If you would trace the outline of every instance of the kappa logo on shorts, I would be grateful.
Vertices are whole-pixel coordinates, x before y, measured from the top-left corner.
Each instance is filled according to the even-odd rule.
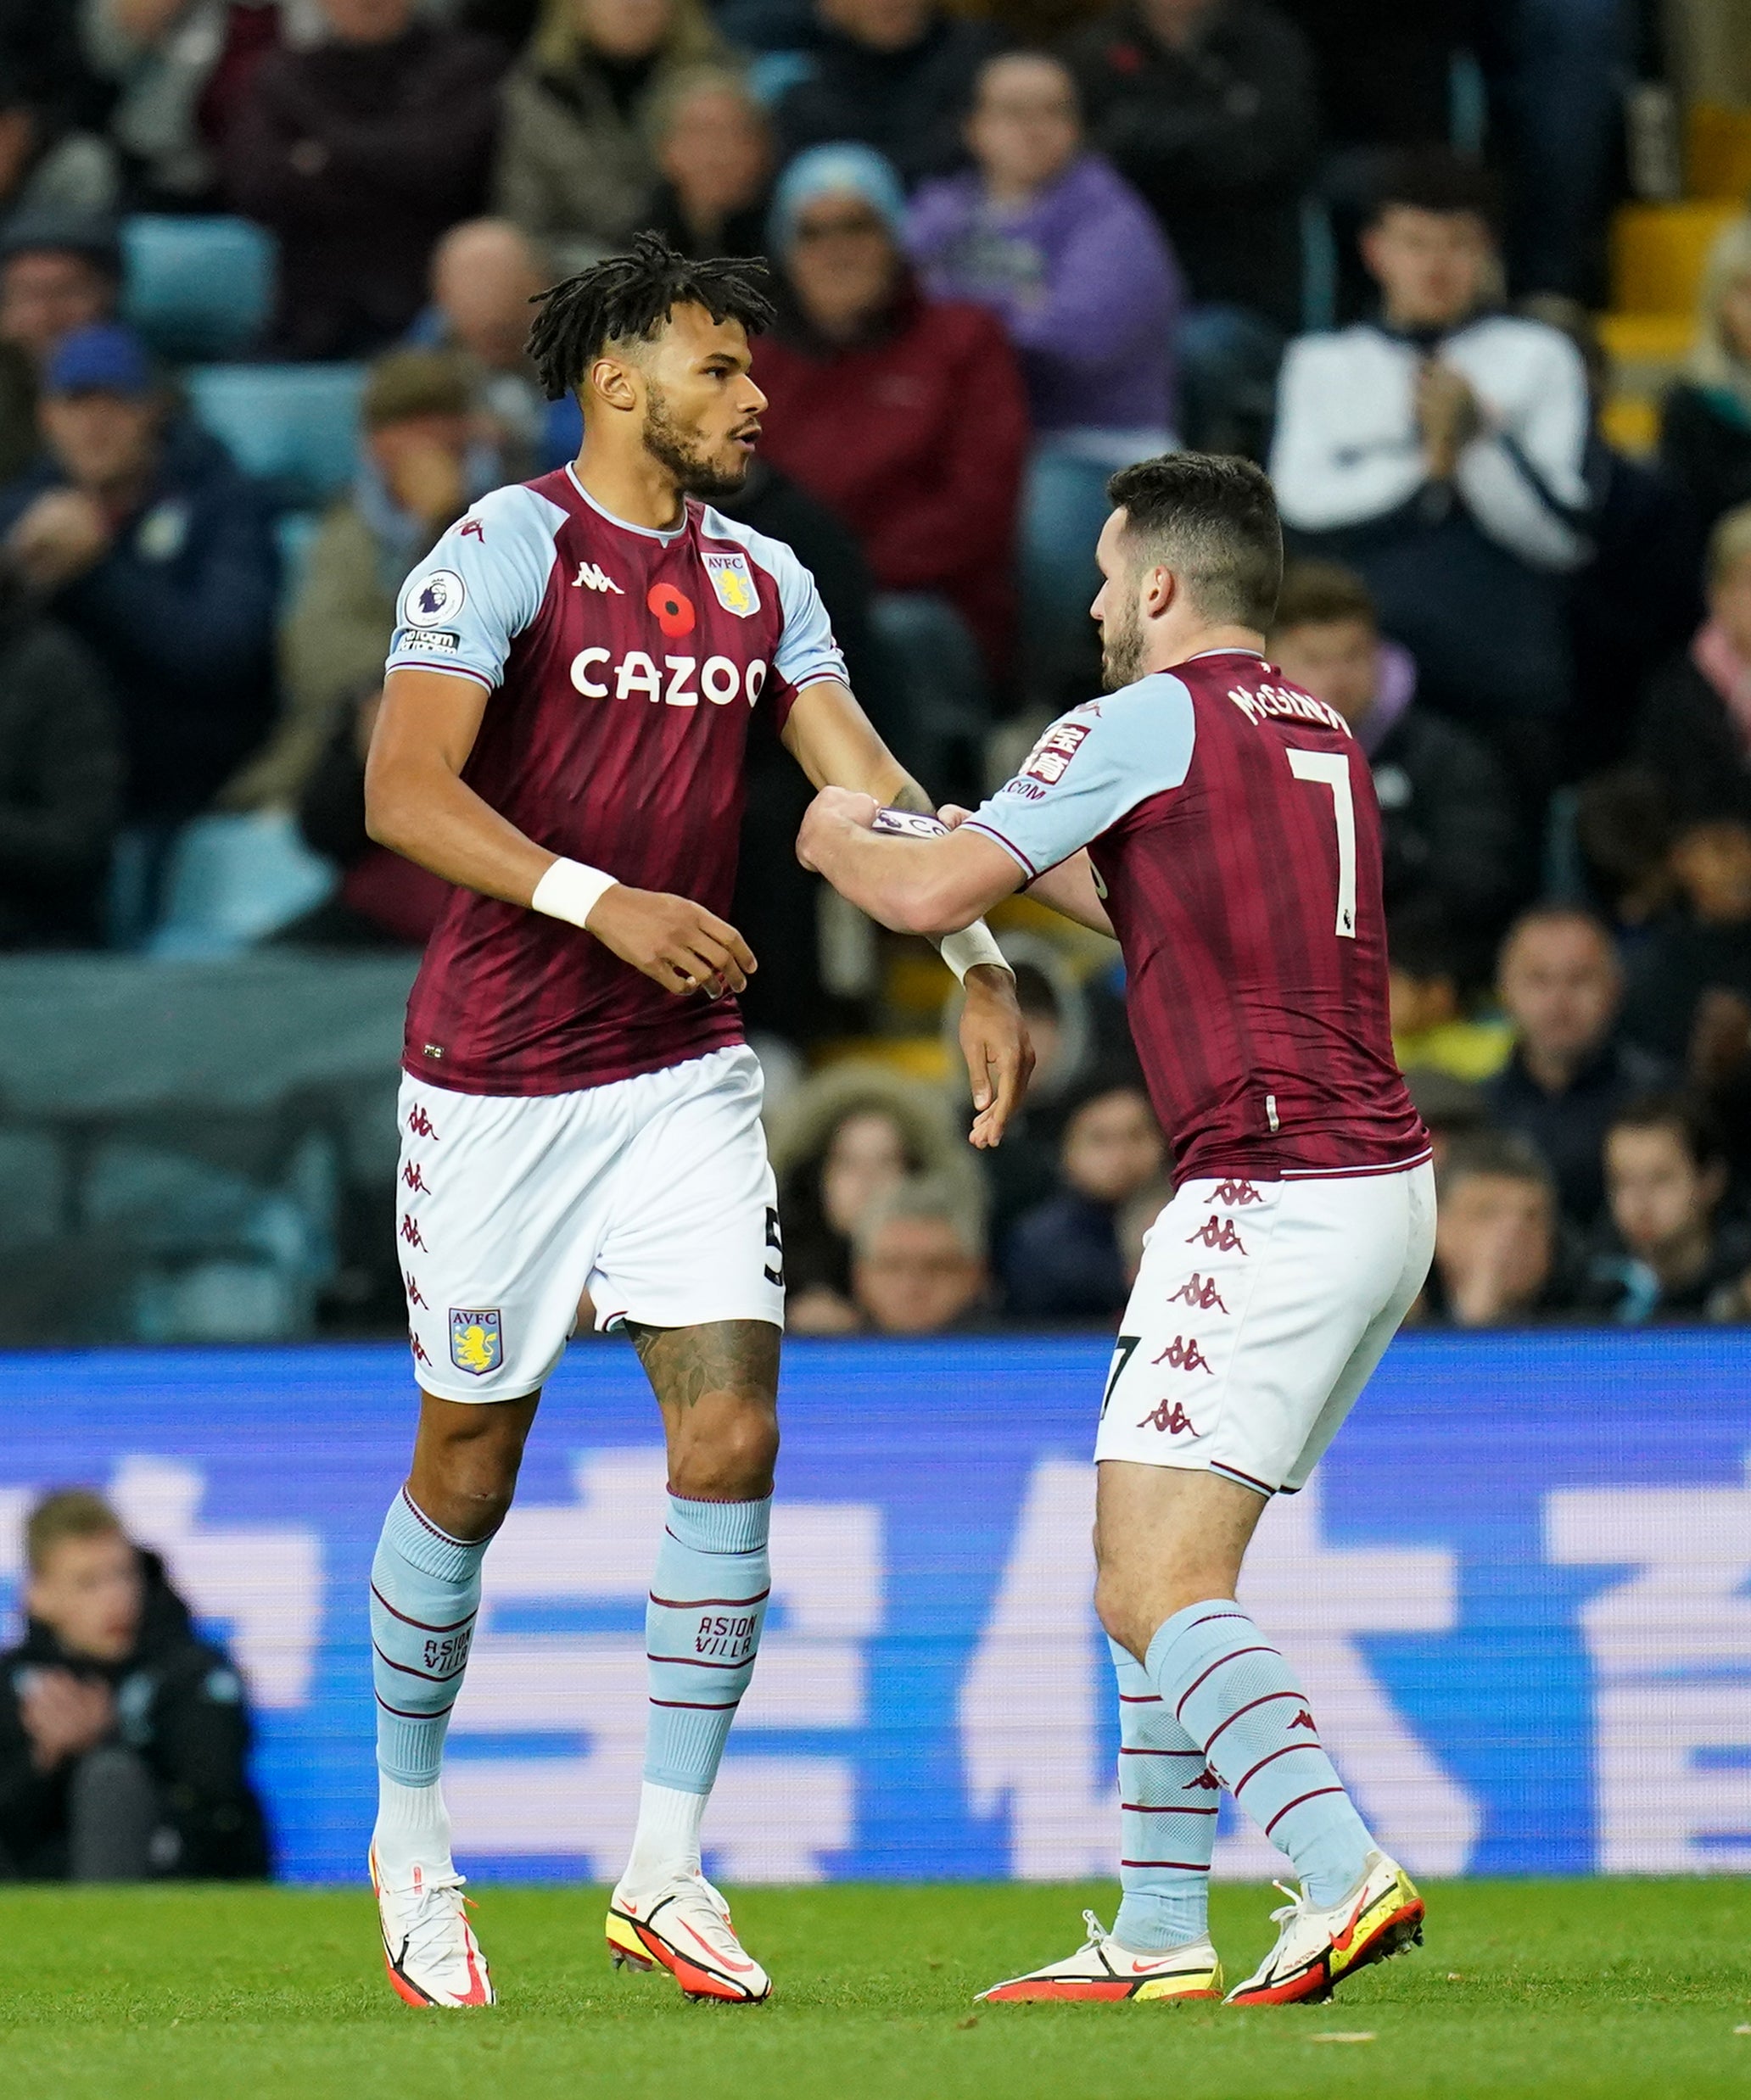
[[[502,1315],[498,1309],[471,1310],[450,1308],[449,1315],[450,1358],[456,1367],[474,1376],[484,1376],[500,1367],[503,1359]]]
[[[1199,1241],[1212,1251],[1228,1252],[1237,1249],[1244,1257],[1247,1251],[1231,1219],[1219,1219],[1212,1213],[1205,1226],[1196,1230],[1187,1237],[1187,1245]]]
[[[1194,1437],[1200,1433],[1181,1403],[1163,1401],[1137,1424],[1139,1428],[1152,1426],[1159,1431],[1172,1436],[1189,1432]]]
[[[416,1104],[411,1111],[407,1119],[407,1126],[411,1133],[418,1137],[436,1138],[435,1129],[423,1104]]]
[[[1153,1361],[1154,1367],[1165,1364],[1172,1369],[1204,1369],[1208,1375],[1214,1375],[1209,1360],[1201,1351],[1195,1338],[1188,1341],[1177,1334],[1173,1339]]]
[[[1215,1279],[1204,1277],[1200,1271],[1195,1270],[1180,1288],[1168,1294],[1166,1303],[1182,1301],[1193,1308],[1204,1310],[1217,1309],[1227,1315],[1228,1310],[1217,1288]]]
[[[1264,1198],[1250,1181],[1224,1180],[1213,1189],[1210,1200],[1216,1204],[1237,1208],[1263,1202]]]

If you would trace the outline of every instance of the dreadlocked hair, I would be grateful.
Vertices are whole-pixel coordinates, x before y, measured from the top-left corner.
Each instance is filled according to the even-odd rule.
[[[653,340],[678,304],[697,304],[707,310],[714,323],[737,319],[750,334],[762,332],[775,320],[775,309],[767,290],[770,273],[764,258],[723,258],[697,260],[680,255],[659,235],[647,232],[635,237],[629,254],[611,257],[557,284],[533,301],[540,309],[531,329],[527,349],[549,399],[557,401],[577,386],[593,360],[611,343]]]

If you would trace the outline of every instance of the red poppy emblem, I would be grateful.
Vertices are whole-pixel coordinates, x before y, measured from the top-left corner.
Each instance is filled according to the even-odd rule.
[[[684,594],[672,584],[658,584],[652,586],[646,596],[646,606],[656,617],[663,635],[674,638],[684,636],[692,631],[696,623],[696,613],[693,602]]]

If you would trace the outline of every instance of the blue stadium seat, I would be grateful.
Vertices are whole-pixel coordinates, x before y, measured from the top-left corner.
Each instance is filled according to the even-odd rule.
[[[271,234],[250,222],[238,218],[137,215],[123,221],[121,236],[125,264],[124,314],[161,355],[171,360],[210,360],[240,355],[258,343],[271,315],[276,293],[277,246]]]
[[[159,958],[186,958],[231,955],[265,938],[326,900],[338,880],[333,864],[309,851],[289,811],[266,810],[247,814],[210,814],[193,819],[179,832],[165,879],[163,917],[147,943],[147,952]]]
[[[213,365],[196,368],[185,375],[185,386],[197,421],[224,443],[241,469],[277,484],[288,503],[299,507],[318,507],[350,483],[356,470],[358,408],[366,370],[360,365]]]

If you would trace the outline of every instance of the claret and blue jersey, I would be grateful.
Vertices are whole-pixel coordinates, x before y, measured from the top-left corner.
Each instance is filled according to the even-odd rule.
[[[1127,963],[1128,1019],[1159,1119],[1174,1140],[1176,1179],[1234,1174],[1260,1179],[1390,1171],[1428,1157],[1429,1142],[1391,1055],[1379,815],[1368,765],[1342,718],[1250,651],[1213,651],[1071,710],[1049,729],[1020,772],[968,821],[1010,852],[1030,880],[1086,847]]]
[[[753,709],[769,708],[780,726],[796,695],[814,681],[845,679],[845,667],[812,578],[791,550],[692,500],[677,528],[665,533],[626,524],[596,506],[569,468],[486,496],[447,533],[404,589],[389,668],[439,671],[476,679],[490,694],[463,779],[535,843],[644,889],[678,893],[727,917],[735,882],[747,738]],[[566,924],[459,888],[432,939],[410,1003],[406,1068],[428,1082],[465,1092],[511,1095],[564,1092],[663,1069],[742,1038],[734,999],[680,1001]]]

